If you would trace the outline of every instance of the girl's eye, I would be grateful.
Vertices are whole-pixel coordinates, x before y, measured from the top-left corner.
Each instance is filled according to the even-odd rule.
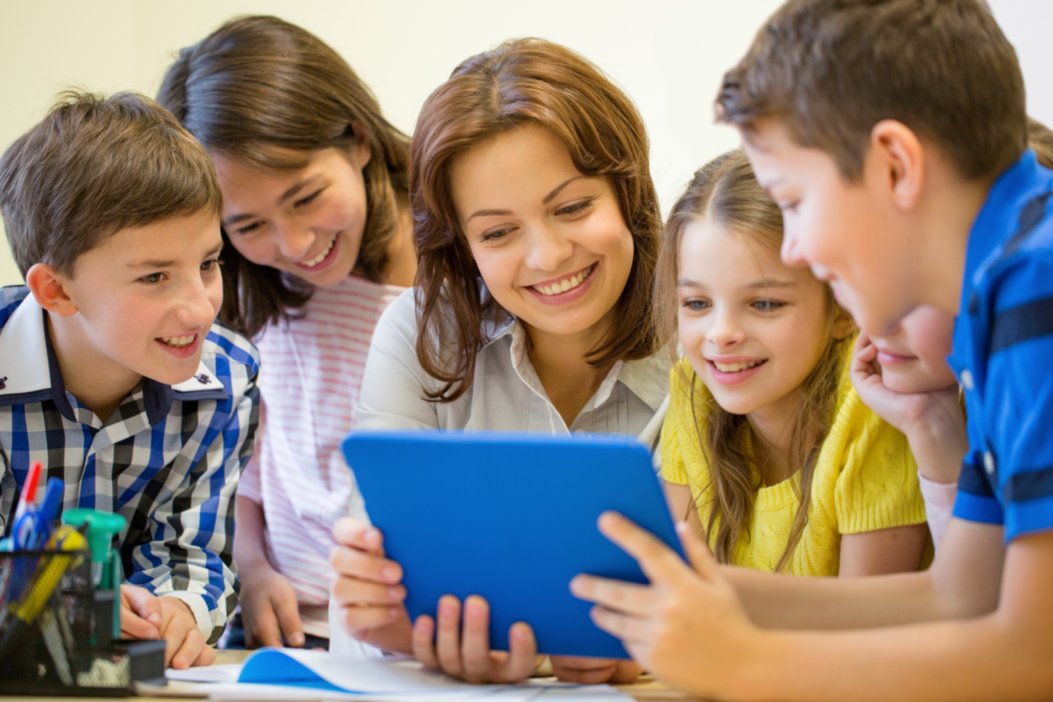
[[[222,262],[217,258],[209,259],[201,263],[201,271],[206,273],[213,272],[217,271],[221,265]]]
[[[751,305],[756,309],[763,312],[768,312],[775,311],[783,307],[786,303],[780,301],[767,299],[760,300],[756,300]]]
[[[234,230],[236,234],[241,235],[246,235],[253,232],[257,230],[264,224],[260,221],[255,221],[247,225],[239,227]]]
[[[696,298],[689,298],[682,301],[681,306],[688,310],[697,312],[706,310],[711,306],[708,301]]]
[[[555,214],[558,216],[565,216],[578,214],[585,211],[591,207],[595,198],[588,198],[567,205],[556,210]]]
[[[160,282],[163,278],[163,273],[159,272],[148,274],[139,278],[138,280],[143,283],[148,284],[156,284]]]
[[[294,202],[294,207],[301,207],[311,203],[312,202],[317,199],[324,189],[324,188],[316,191],[311,194],[300,199]]]

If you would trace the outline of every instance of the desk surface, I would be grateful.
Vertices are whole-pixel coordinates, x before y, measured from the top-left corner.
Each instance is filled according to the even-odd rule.
[[[699,698],[691,697],[670,689],[661,683],[649,678],[645,678],[640,682],[632,685],[616,686],[619,690],[631,696],[640,702],[665,702],[669,701],[690,702]],[[120,700],[138,702],[171,702],[182,699],[203,699],[190,697],[154,696],[138,696],[133,698],[123,697],[7,697],[3,699],[15,699],[29,701],[34,700],[46,700],[50,702],[84,702],[88,700],[96,700],[102,702],[116,702]],[[222,650],[218,652],[217,663],[236,663],[244,660],[248,653],[244,651]]]

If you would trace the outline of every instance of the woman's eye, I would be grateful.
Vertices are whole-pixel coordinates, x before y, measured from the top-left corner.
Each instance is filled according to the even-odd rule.
[[[556,210],[556,214],[559,216],[564,216],[578,214],[588,209],[592,205],[594,198],[589,198],[584,200],[578,201],[567,205]]]
[[[491,242],[496,241],[508,235],[513,230],[510,228],[504,228],[502,229],[486,231],[480,235],[480,241],[484,242]]]

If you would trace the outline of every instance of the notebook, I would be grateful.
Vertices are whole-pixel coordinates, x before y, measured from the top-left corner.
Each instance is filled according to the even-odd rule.
[[[588,615],[591,605],[572,596],[568,582],[580,572],[640,583],[647,581],[635,561],[599,533],[596,523],[602,511],[619,511],[683,555],[648,450],[632,438],[607,435],[554,436],[522,433],[396,432],[355,431],[344,440],[343,451],[364,498],[369,518],[383,532],[387,554],[403,566],[407,608],[412,620],[422,614],[435,615],[438,599],[447,592],[463,599],[472,593],[485,597],[491,606],[490,644],[495,650],[508,650],[508,628],[518,620],[532,625],[540,652],[548,654],[624,658],[629,657],[620,641],[595,626]]]

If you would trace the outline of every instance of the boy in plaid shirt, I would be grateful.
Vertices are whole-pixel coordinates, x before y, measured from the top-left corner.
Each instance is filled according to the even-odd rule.
[[[42,462],[45,478],[60,477],[65,485],[63,508],[86,507],[123,514],[129,523],[118,539],[126,578],[121,588],[121,626],[125,637],[166,639],[166,663],[176,668],[212,662],[212,648],[236,602],[235,572],[232,567],[233,505],[236,483],[252,447],[258,412],[257,352],[247,340],[213,322],[223,297],[220,273],[220,194],[209,157],[175,119],[147,98],[127,93],[107,98],[70,92],[37,125],[9,147],[0,160],[0,206],[8,239],[27,285],[0,289],[0,531],[7,532],[19,490],[33,461]]]

